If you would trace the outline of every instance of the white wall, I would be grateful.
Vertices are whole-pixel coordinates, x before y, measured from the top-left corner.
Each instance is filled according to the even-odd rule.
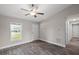
[[[52,16],[48,19],[42,22],[41,21],[40,28],[40,33],[41,31],[40,35],[41,39],[45,41],[50,42],[50,43],[59,45],[64,47],[66,42],[65,43],[66,39],[66,23],[67,17],[75,14],[79,14],[79,5],[73,5],[71,6],[67,8],[66,8],[60,12],[56,14],[53,16]]]
[[[40,28],[39,30],[40,24],[38,23],[33,23],[32,27],[33,29],[32,28],[33,34],[33,39],[38,40],[39,40],[39,35],[40,31],[39,33]]]
[[[35,31],[39,30],[33,27],[37,25],[37,24],[32,22],[20,19],[12,18],[7,17],[3,16],[0,16],[0,49],[3,48],[16,45],[23,43],[31,42],[32,41],[38,39],[34,37],[37,37],[37,31],[35,34],[34,29]],[[10,23],[21,23],[23,28],[22,29],[23,33],[22,31],[23,38],[22,36],[22,40],[18,41],[11,41],[10,36]]]

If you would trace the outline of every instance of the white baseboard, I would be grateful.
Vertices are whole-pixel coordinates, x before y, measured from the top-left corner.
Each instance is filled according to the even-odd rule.
[[[66,47],[66,46],[61,44],[49,41],[45,40],[41,40],[52,44],[54,44],[62,47]]]
[[[21,42],[14,44],[2,47],[0,47],[0,50],[8,48],[19,45],[27,43],[34,41],[35,40],[30,40],[32,41],[27,41]]]
[[[13,47],[14,46],[23,44],[28,43],[33,41],[35,40],[30,40],[32,41],[26,41],[14,44],[2,47],[0,47],[0,50],[7,48]],[[44,40],[41,41],[43,41],[53,44],[63,47],[64,47],[66,46],[58,43],[56,43]]]

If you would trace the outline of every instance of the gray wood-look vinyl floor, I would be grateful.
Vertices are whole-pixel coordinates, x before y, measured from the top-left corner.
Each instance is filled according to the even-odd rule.
[[[72,38],[70,42],[67,46],[66,48],[69,52],[71,54],[75,55],[79,55],[79,38],[77,37],[72,37]]]
[[[38,40],[36,41],[35,41],[21,45],[16,46],[14,47],[8,48],[1,50],[0,51],[0,55],[65,55],[74,54],[69,52],[73,52],[67,49],[70,47],[66,48],[61,47],[51,44],[48,43],[43,41]]]

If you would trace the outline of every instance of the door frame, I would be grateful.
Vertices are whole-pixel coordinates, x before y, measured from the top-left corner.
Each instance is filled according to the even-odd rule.
[[[69,43],[71,38],[72,38],[72,25],[75,24],[79,24],[79,14],[74,15],[70,16],[67,18],[66,25],[66,41],[65,39],[66,42],[64,43],[68,44]]]

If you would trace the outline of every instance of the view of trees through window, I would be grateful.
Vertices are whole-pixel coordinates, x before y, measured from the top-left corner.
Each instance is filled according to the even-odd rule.
[[[22,38],[22,25],[20,24],[10,24],[11,35],[11,39],[12,41],[21,40]]]

